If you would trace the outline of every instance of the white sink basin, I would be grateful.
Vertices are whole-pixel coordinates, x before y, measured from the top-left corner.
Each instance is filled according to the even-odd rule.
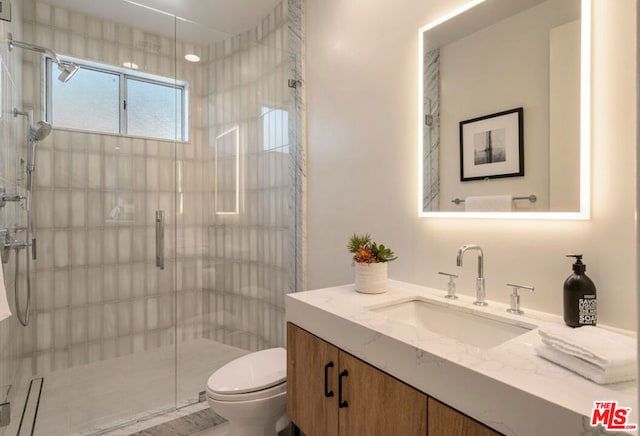
[[[538,327],[526,322],[488,313],[477,312],[484,309],[473,310],[465,307],[455,306],[430,300],[425,298],[416,296],[412,298],[368,307],[368,309],[386,316],[391,320],[411,325],[420,329],[424,329],[436,334],[454,339],[460,342],[484,349],[492,348]]]

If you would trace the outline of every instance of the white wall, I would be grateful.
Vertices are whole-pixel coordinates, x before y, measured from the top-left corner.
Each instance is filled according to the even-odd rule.
[[[516,196],[535,194],[538,198],[538,202],[514,201],[515,210],[548,211],[550,202],[549,185],[549,109],[550,53],[549,34],[551,29],[571,19],[573,11],[555,10],[553,2],[544,2],[536,7],[531,8],[462,39],[450,43],[440,49],[441,94],[440,121],[440,167],[441,171],[440,188],[440,210],[464,210],[464,205],[455,206],[450,201],[455,198],[464,198],[470,195],[491,195],[510,194]],[[523,106],[523,124],[525,175],[521,177],[460,182],[459,122]],[[579,199],[579,192],[574,192],[574,196]]]
[[[477,266],[470,256],[461,270],[455,266],[456,250],[464,243],[479,243],[484,249],[488,299],[508,302],[507,281],[536,285],[536,294],[523,296],[523,306],[561,314],[562,310],[562,284],[572,267],[565,254],[583,252],[588,272],[598,287],[600,322],[634,330],[636,325],[635,180],[635,122],[636,24],[634,0],[594,0],[592,220],[586,221],[525,221],[417,218],[417,189],[417,29],[457,6],[465,0],[404,0],[401,7],[392,0],[307,0],[306,80],[308,140],[308,289],[353,282],[353,272],[345,245],[351,232],[371,232],[376,240],[392,247],[401,258],[390,265],[390,277],[444,289],[445,281],[437,271],[459,272],[459,290],[471,296]]]

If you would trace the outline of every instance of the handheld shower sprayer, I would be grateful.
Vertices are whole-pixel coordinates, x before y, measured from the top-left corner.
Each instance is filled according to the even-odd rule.
[[[57,79],[65,83],[69,81],[77,72],[79,68],[75,63],[62,61],[55,52],[48,48],[29,43],[18,41],[13,39],[12,33],[8,33],[8,40],[9,50],[12,51],[14,47],[18,47],[29,50],[48,55],[57,66],[61,72]]]
[[[45,139],[50,134],[52,127],[50,123],[43,121],[39,121],[36,128],[33,124],[33,110],[19,111],[18,109],[14,109],[13,113],[15,117],[22,115],[27,117],[28,123],[27,146],[27,152],[26,173],[27,171],[26,187],[27,191],[31,193],[33,173],[35,171],[36,149],[36,143]]]

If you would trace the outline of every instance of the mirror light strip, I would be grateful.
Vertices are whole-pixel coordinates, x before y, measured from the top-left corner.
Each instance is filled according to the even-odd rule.
[[[419,180],[418,193],[418,216],[433,218],[472,218],[509,219],[558,220],[586,220],[590,218],[591,179],[590,175],[591,155],[591,30],[592,23],[591,14],[591,0],[581,0],[581,65],[580,102],[581,108],[580,117],[581,123],[580,140],[580,212],[574,212],[423,212],[424,169],[423,160],[423,124],[424,116],[423,101],[424,87],[423,80],[424,68],[423,61],[424,41],[423,32],[443,23],[460,14],[476,6],[486,0],[474,0],[419,29],[418,36],[418,124],[418,176]]]

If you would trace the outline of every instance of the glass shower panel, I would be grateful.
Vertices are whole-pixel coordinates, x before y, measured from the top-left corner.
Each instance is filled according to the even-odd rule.
[[[44,382],[34,435],[92,434],[176,406],[175,324],[176,206],[176,141],[108,134],[88,123],[83,131],[66,129],[54,121],[51,135],[39,143],[33,207],[39,257],[35,260],[32,324],[29,328],[36,331],[23,360],[29,362],[26,386],[31,378],[44,377]],[[74,2],[73,10],[39,1],[25,3],[32,11],[24,13],[24,40],[48,47],[61,54],[122,69],[124,65],[138,65],[131,73],[144,73],[175,79],[175,19],[122,0],[108,0],[110,13],[100,14],[85,1]],[[156,267],[155,210],[165,211],[165,268]],[[32,73],[24,88],[41,89],[40,57],[24,57],[25,70]],[[40,108],[40,92],[29,92],[28,106]],[[179,107],[179,102],[174,98],[167,101],[173,114]],[[81,109],[89,112],[98,108],[89,106]],[[126,17],[126,21],[116,21],[116,17]]]
[[[208,377],[222,365],[249,352],[284,345],[284,297],[290,290],[290,276],[295,272],[289,267],[291,195],[289,127],[290,111],[289,68],[287,52],[287,7],[280,4],[254,27],[237,36],[223,34],[191,22],[177,22],[177,80],[193,75],[196,79],[190,84],[190,141],[177,146],[178,161],[177,300],[177,384],[178,406],[198,401],[198,393],[205,390]],[[182,59],[189,53],[197,54],[201,61],[195,65]]]

